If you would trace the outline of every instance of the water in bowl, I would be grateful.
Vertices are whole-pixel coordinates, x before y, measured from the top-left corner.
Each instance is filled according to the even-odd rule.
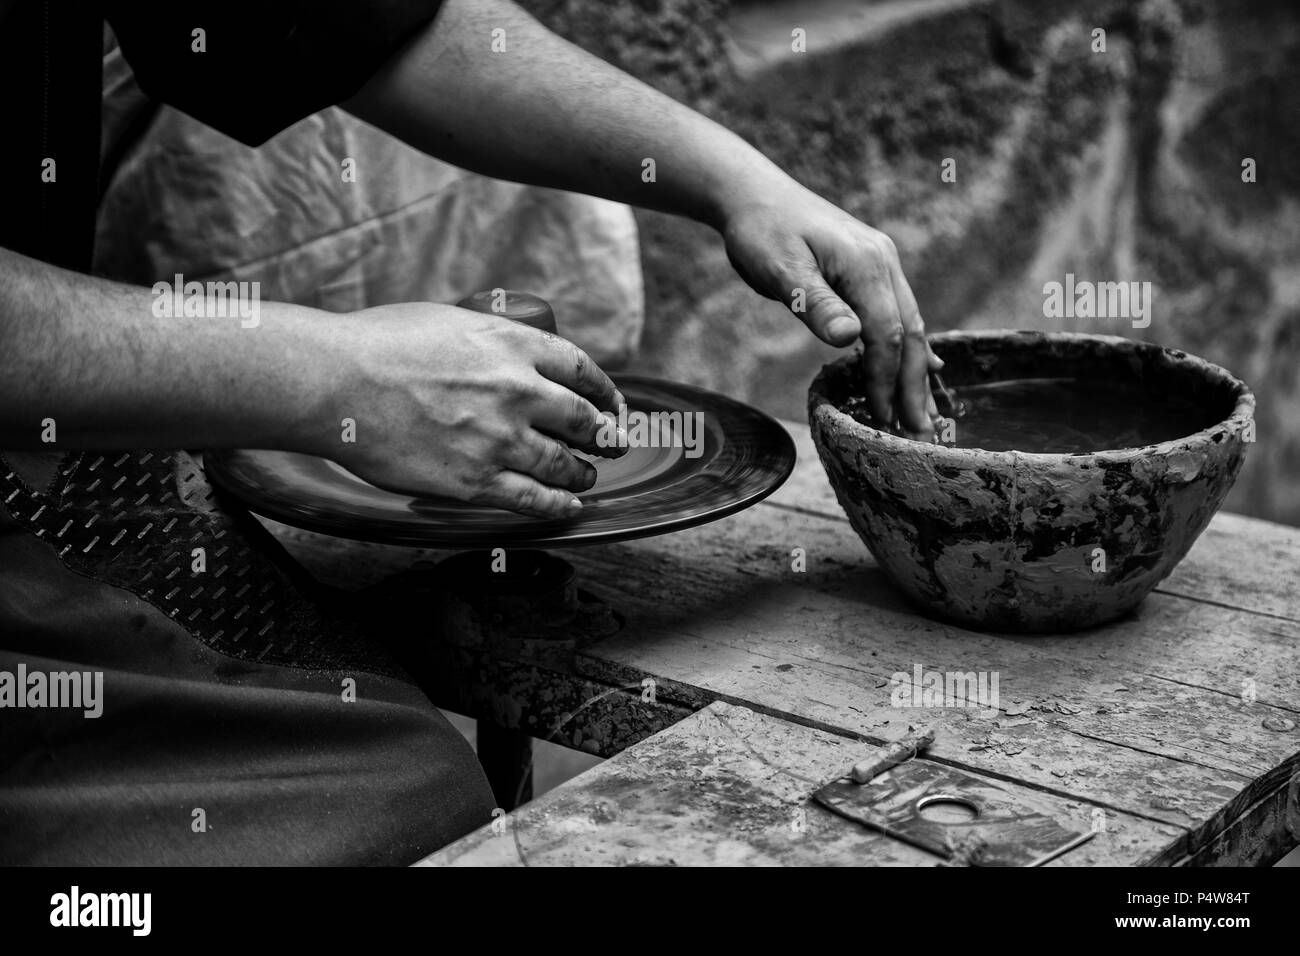
[[[1013,450],[1034,453],[1081,454],[1106,450],[1140,447],[1191,435],[1213,423],[1206,410],[1188,398],[1158,393],[1135,383],[1067,378],[1018,379],[956,387],[960,410],[953,429],[956,447],[1000,451]],[[872,427],[878,427],[866,411],[864,400],[852,399],[839,407],[847,414]],[[942,397],[935,394],[941,408],[945,406]]]

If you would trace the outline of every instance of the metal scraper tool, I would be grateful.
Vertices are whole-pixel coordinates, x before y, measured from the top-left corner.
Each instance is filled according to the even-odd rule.
[[[1039,866],[1092,839],[1093,831],[1064,828],[1042,807],[1031,806],[1033,798],[1023,794],[1013,794],[981,778],[941,765],[913,760],[901,764],[870,781],[859,785],[848,775],[827,784],[813,794],[816,801],[841,816],[952,861],[979,866]],[[968,821],[942,822],[922,815],[927,806],[957,804],[974,814]]]

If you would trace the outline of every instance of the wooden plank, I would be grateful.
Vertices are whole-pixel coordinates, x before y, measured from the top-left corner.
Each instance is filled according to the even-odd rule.
[[[912,721],[936,725],[935,758],[1050,791],[1192,829],[1189,845],[1169,853],[1191,852],[1256,801],[1255,778],[1300,766],[1300,740],[1292,722],[1300,708],[1300,624],[1166,595],[1154,595],[1132,620],[1081,635],[1031,638],[981,634],[919,618],[880,574],[846,524],[776,508],[759,508],[709,526],[657,539],[572,554],[589,587],[616,605],[628,620],[624,632],[587,650],[579,669],[604,682],[632,683],[649,675],[658,681],[660,694],[697,707],[717,699],[742,703],[815,726],[878,741],[898,738]],[[993,720],[977,719],[967,707],[908,709],[891,706],[890,677],[919,665],[928,670],[1000,673],[1001,713]],[[789,554],[796,545],[807,551],[808,573],[792,572]],[[1255,681],[1255,702],[1242,699],[1245,680]]]
[[[1219,836],[1193,854],[1177,862],[1178,866],[1213,866],[1218,867],[1271,866],[1300,844],[1300,797],[1296,794],[1300,786],[1300,778],[1294,777],[1269,791],[1256,805],[1227,825]]]
[[[812,791],[876,749],[848,739],[717,702],[501,819],[421,861],[421,865],[519,866],[524,865],[938,865],[939,857],[870,831],[825,810],[810,799]],[[1119,814],[1108,814],[1105,831],[1058,861],[1056,865],[1126,865],[1145,861],[1177,837],[1178,828]],[[1093,808],[1085,803],[999,784],[1075,830],[1092,828]]]
[[[1222,511],[1213,519],[1187,556],[1159,587],[1159,591],[1244,609],[1300,622],[1300,529]]]
[[[1300,529],[1223,512],[1217,514],[1183,561],[1157,589],[1159,593],[1172,594],[1300,622]],[[794,440],[799,460],[788,482],[767,500],[770,506],[794,509],[836,520],[847,521],[817,455],[807,424],[782,422]]]
[[[1220,515],[1167,585],[1149,599],[1134,620],[1089,634],[1044,639],[982,635],[925,621],[899,599],[848,527],[802,426],[788,425],[802,453],[794,477],[766,506],[713,527],[623,546],[570,552],[588,584],[629,615],[631,629],[583,663],[592,686],[637,686],[646,675],[655,677],[665,698],[695,709],[717,699],[744,702],[816,726],[877,741],[902,735],[908,718],[937,712],[889,709],[889,677],[918,663],[933,670],[996,670],[1005,676],[1003,714],[977,725],[965,707],[938,711],[938,759],[1150,819],[1190,828],[1185,838],[1163,849],[1159,860],[1213,861],[1218,847],[1243,860],[1262,842],[1228,838],[1277,817],[1267,789],[1296,768],[1295,733],[1285,725],[1300,712],[1296,576],[1280,570],[1300,566],[1297,531],[1236,516]],[[273,530],[328,583],[356,588],[443,553],[335,541],[279,526]],[[789,570],[789,548],[805,547],[810,573],[798,576]],[[611,753],[596,737],[580,730],[574,744]],[[1244,681],[1254,681],[1255,702],[1243,700]],[[615,583],[629,580],[642,584],[630,595]],[[659,709],[672,720],[687,711]]]

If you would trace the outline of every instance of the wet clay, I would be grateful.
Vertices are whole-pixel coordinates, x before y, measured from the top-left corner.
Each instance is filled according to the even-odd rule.
[[[1075,378],[1030,378],[967,385],[955,390],[957,409],[949,443],[961,448],[1081,455],[1100,451],[1142,447],[1186,437],[1215,423],[1216,419],[1198,402],[1172,391],[1157,391],[1132,382],[1086,380]],[[850,398],[838,407],[859,423],[876,427],[862,399]],[[936,401],[943,408],[947,403],[936,393]]]

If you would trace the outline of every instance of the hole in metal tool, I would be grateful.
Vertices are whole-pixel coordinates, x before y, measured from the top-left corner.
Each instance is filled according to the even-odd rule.
[[[916,810],[921,817],[932,822],[946,824],[967,823],[979,815],[979,807],[968,799],[959,796],[944,794],[934,794],[922,798],[918,801]]]

